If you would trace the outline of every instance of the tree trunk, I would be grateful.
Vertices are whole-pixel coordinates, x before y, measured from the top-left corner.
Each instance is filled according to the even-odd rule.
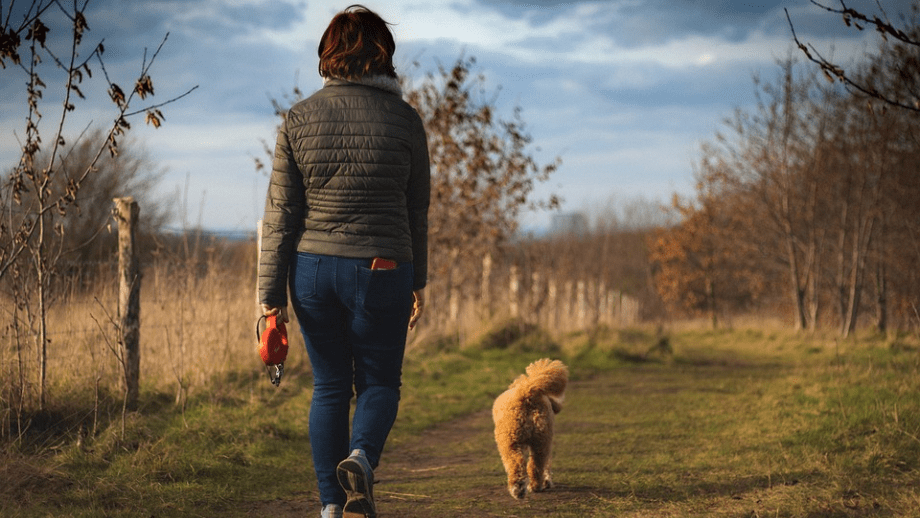
[[[858,255],[858,245],[855,243],[852,252],[852,263],[848,285],[846,292],[846,300],[844,320],[841,330],[841,334],[843,338],[847,338],[855,329],[856,322],[861,293],[862,268],[860,264],[862,260]]]
[[[718,321],[718,314],[716,302],[716,296],[714,287],[714,283],[710,275],[707,275],[705,285],[707,303],[710,313],[710,317],[712,329],[718,329],[719,322]]]
[[[809,292],[808,303],[808,330],[813,332],[817,329],[817,325],[820,309],[820,304],[818,290],[817,273],[818,269],[816,267],[810,276],[808,287]]]
[[[841,209],[841,214],[837,246],[837,309],[841,335],[843,334],[846,327],[847,302],[846,293],[846,286],[847,270],[845,248],[846,250],[846,236],[848,223],[849,203],[848,199],[845,198],[849,196],[849,182],[845,191],[843,191],[845,195]]]
[[[800,331],[806,329],[807,325],[805,307],[805,290],[801,287],[799,267],[793,239],[789,230],[786,237],[788,258],[789,262],[789,270],[791,293],[793,298],[795,314],[795,330]]]
[[[888,312],[887,303],[887,282],[885,264],[880,258],[876,270],[876,297],[877,306],[876,325],[879,333],[887,333]]]
[[[873,234],[874,220],[873,216],[866,216],[859,226],[852,250],[852,267],[848,292],[849,296],[847,311],[846,326],[842,335],[846,337],[855,330],[861,301],[863,283],[866,267],[866,259],[870,242]]]
[[[818,278],[820,270],[819,264],[821,257],[821,249],[823,245],[823,232],[816,221],[817,189],[817,182],[813,181],[810,186],[806,210],[808,225],[807,236],[808,242],[805,260],[803,288],[805,292],[805,307],[808,331],[812,332],[816,331],[820,304],[819,299],[819,287]]]

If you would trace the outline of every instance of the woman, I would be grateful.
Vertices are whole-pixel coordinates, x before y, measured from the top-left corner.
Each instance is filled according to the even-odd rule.
[[[397,413],[406,336],[421,314],[427,277],[427,213],[429,204],[430,172],[425,130],[417,112],[403,100],[393,64],[394,40],[385,20],[363,6],[352,6],[337,14],[322,36],[318,50],[324,87],[289,110],[278,136],[264,217],[258,294],[264,315],[279,314],[286,320],[287,287],[306,345],[315,380],[309,422],[313,461],[325,517],[340,517],[344,513],[376,517],[372,476]],[[349,409],[353,394],[357,401],[349,435]]]

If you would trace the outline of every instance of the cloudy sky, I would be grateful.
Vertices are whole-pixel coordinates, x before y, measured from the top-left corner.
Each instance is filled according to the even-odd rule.
[[[613,0],[606,1],[510,0],[367,0],[363,3],[395,25],[397,71],[417,78],[464,55],[476,57],[477,71],[484,74],[505,116],[518,105],[534,141],[536,159],[546,164],[559,155],[563,165],[535,194],[540,197],[558,193],[564,200],[564,211],[585,210],[628,199],[668,200],[672,193],[693,193],[692,171],[702,142],[712,139],[732,110],[754,103],[753,74],[770,77],[777,72],[776,61],[792,53],[791,35],[784,11],[788,9],[800,38],[846,63],[873,47],[871,31],[847,31],[839,17],[824,12],[806,0]],[[272,140],[275,120],[269,98],[281,98],[296,86],[309,93],[322,86],[316,71],[318,39],[333,15],[350,3],[325,0],[90,0],[88,48],[104,38],[107,70],[113,81],[130,84],[140,68],[145,49],[149,57],[166,34],[170,34],[152,69],[157,103],[198,86],[190,95],[164,108],[165,123],[158,131],[144,126],[142,118],[135,118],[132,132],[166,173],[157,187],[162,196],[178,200],[175,226],[198,225],[214,230],[247,231],[254,228],[262,210],[267,178],[254,170],[253,158],[262,156],[262,140]],[[15,165],[24,124],[22,72],[9,68],[0,71],[0,164]],[[78,132],[89,120],[101,124],[113,119],[101,82],[95,79],[69,130]],[[881,0],[889,16],[906,11],[914,0]],[[849,0],[846,5],[875,12],[876,0]],[[546,225],[548,215],[531,215],[528,224]]]

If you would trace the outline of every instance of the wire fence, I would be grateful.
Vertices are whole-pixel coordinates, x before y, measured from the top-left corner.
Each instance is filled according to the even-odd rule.
[[[231,372],[251,372],[254,377],[263,375],[254,332],[257,317],[256,288],[258,243],[251,241],[242,245],[249,252],[230,257],[219,254],[196,254],[192,258],[163,254],[140,263],[139,340],[141,385],[144,389],[173,392],[178,403],[197,391],[214,391]],[[609,286],[600,278],[565,276],[541,267],[516,264],[513,259],[486,257],[480,266],[449,286],[444,278],[435,278],[429,283],[425,313],[409,343],[455,332],[462,339],[472,337],[504,318],[558,332],[567,332],[599,325],[614,327],[637,324],[641,314],[638,300]],[[80,387],[98,389],[100,382],[116,393],[124,388],[124,353],[119,331],[118,261],[92,261],[65,265],[60,288],[48,312],[47,376],[52,387]],[[15,391],[28,400],[35,395],[39,365],[35,325],[11,299],[0,296],[0,313],[13,316],[13,322],[0,330],[0,384],[4,391],[3,404],[13,405]],[[309,369],[299,332],[291,333],[290,369]]]

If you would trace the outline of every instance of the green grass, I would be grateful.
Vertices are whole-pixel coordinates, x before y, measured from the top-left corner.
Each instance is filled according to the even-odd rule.
[[[406,357],[401,411],[384,456],[379,489],[382,516],[770,516],[789,517],[912,516],[920,507],[920,357],[915,337],[884,338],[868,336],[846,342],[768,330],[707,331],[690,330],[667,334],[645,329],[621,330],[601,329],[554,338],[545,332],[510,322],[462,345],[444,336],[414,345]],[[279,389],[271,386],[261,373],[234,373],[214,382],[216,388],[177,407],[168,395],[145,393],[143,407],[124,423],[109,409],[96,434],[77,445],[75,429],[87,420],[71,419],[63,433],[42,436],[40,447],[9,445],[0,473],[0,516],[298,516],[317,505],[308,436],[310,377],[305,368],[293,365]],[[493,399],[531,360],[545,356],[561,357],[571,368],[572,378],[563,412],[558,417],[554,490],[517,503],[508,496],[491,434],[489,408]]]

